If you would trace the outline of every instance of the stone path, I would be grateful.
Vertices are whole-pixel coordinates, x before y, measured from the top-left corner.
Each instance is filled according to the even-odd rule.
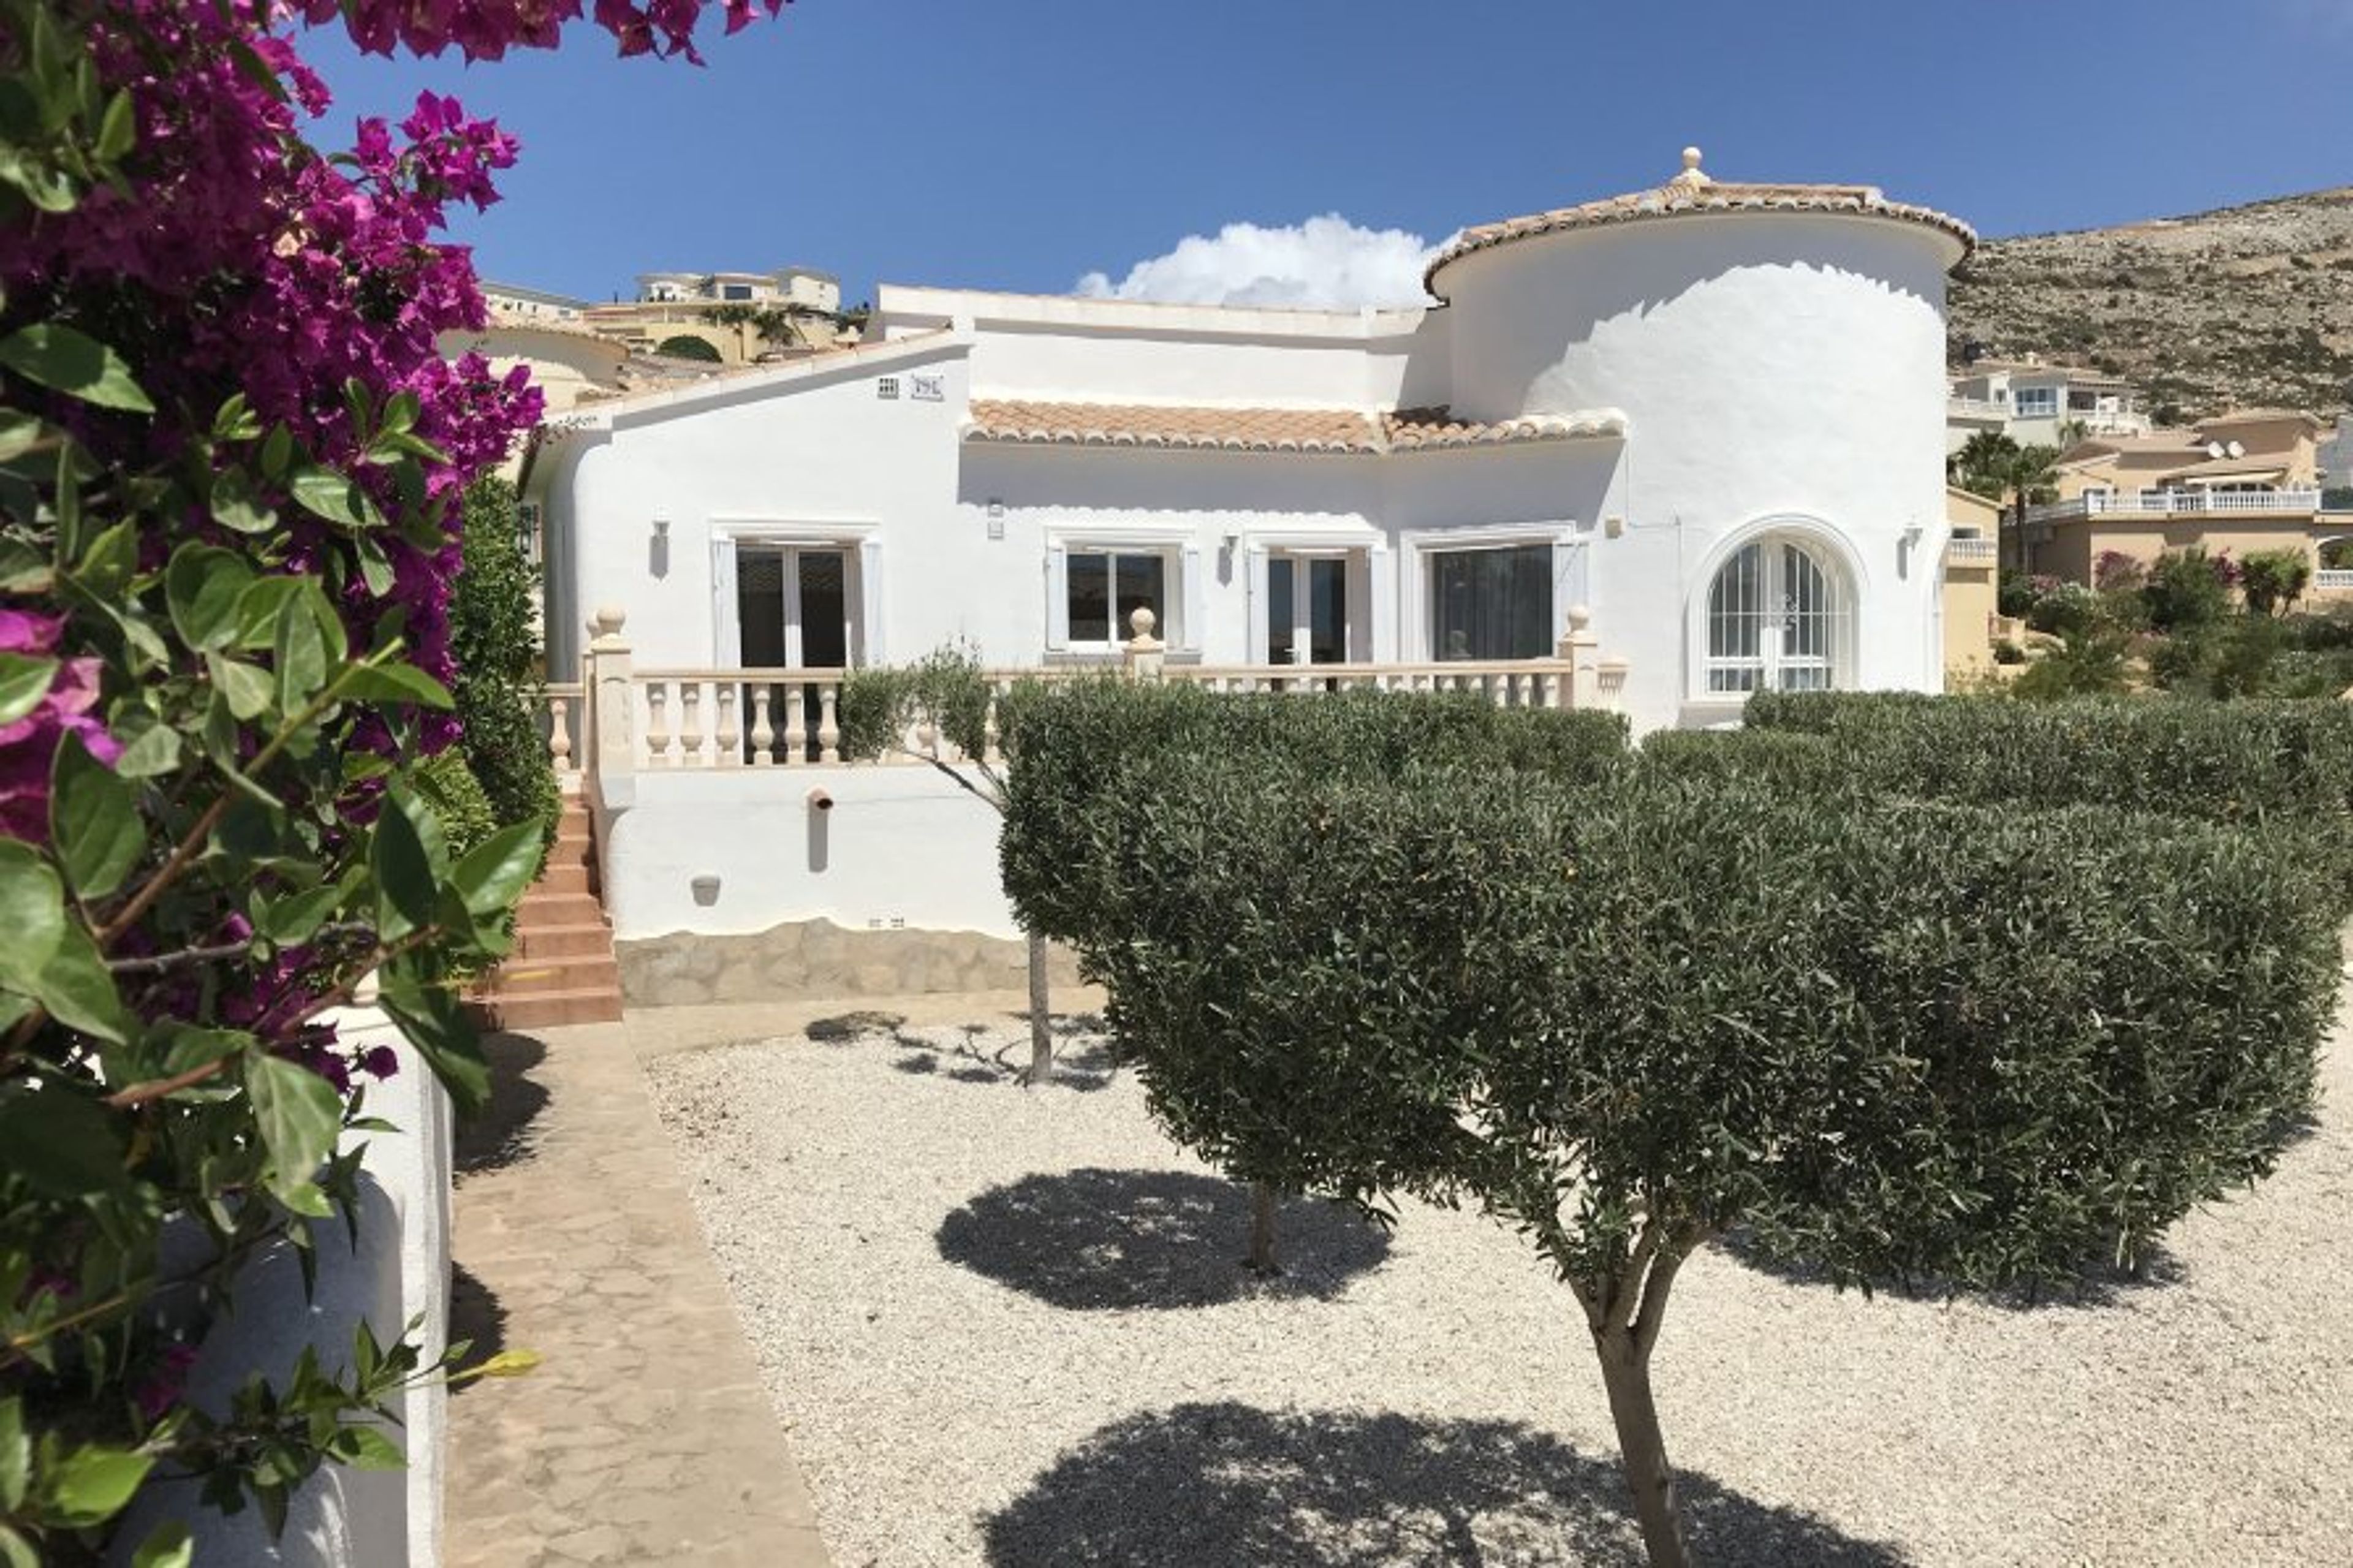
[[[545,1361],[529,1378],[466,1384],[450,1398],[445,1531],[447,1568],[557,1568],[569,1564],[695,1564],[704,1568],[828,1568],[805,1486],[765,1395],[725,1286],[709,1252],[623,1026],[606,1023],[489,1037],[498,1084],[490,1113],[458,1133],[452,1339],[472,1338],[477,1356],[500,1348],[533,1350]]]

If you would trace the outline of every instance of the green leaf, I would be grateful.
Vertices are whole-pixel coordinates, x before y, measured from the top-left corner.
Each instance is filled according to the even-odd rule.
[[[205,658],[211,681],[227,700],[230,712],[237,721],[248,721],[269,710],[275,692],[269,673],[257,666],[217,654],[207,654]]]
[[[58,666],[58,660],[9,653],[0,653],[0,724],[12,723],[32,712],[53,685]]]
[[[373,536],[362,535],[355,541],[355,551],[361,568],[364,582],[369,593],[375,597],[383,597],[391,593],[396,583],[394,568],[381,544]]]
[[[48,593],[54,582],[55,569],[48,556],[22,541],[0,538],[0,592],[22,594]]]
[[[313,1189],[313,1178],[332,1147],[341,1126],[343,1101],[330,1083],[305,1067],[263,1053],[251,1053],[246,1058],[245,1079],[257,1126],[268,1153],[263,1180],[273,1194],[290,1205],[308,1196],[302,1189]]]
[[[16,409],[0,409],[0,462],[10,461],[25,454],[38,444],[45,433],[45,424],[36,416],[26,411]]]
[[[462,896],[468,911],[477,917],[502,912],[512,908],[538,870],[543,835],[540,823],[519,824],[499,831],[461,859],[452,870],[451,880]]]
[[[145,826],[131,784],[91,756],[82,737],[72,731],[60,738],[54,761],[49,805],[54,848],[76,893],[85,900],[100,899],[116,889],[141,858],[145,847]]]
[[[136,1550],[132,1560],[132,1568],[189,1568],[194,1562],[194,1542],[187,1526],[177,1521],[168,1521],[156,1527]]]
[[[181,737],[173,725],[158,721],[132,735],[115,764],[115,773],[125,778],[144,778],[160,776],[177,770],[181,760]],[[130,731],[118,727],[118,739]]]
[[[388,942],[430,922],[438,885],[427,848],[414,823],[396,800],[387,800],[379,814],[370,852],[370,868],[377,885],[379,933]]]
[[[288,487],[291,498],[304,509],[326,520],[354,530],[378,527],[385,521],[378,507],[354,481],[335,471],[311,467],[294,474]]]
[[[255,1037],[245,1031],[204,1028],[176,1022],[166,1025],[159,1034],[164,1047],[159,1076],[175,1077],[255,1046]]]
[[[406,1458],[400,1447],[382,1429],[372,1426],[345,1427],[333,1441],[333,1455],[339,1462],[353,1469],[385,1471],[407,1468]]]
[[[381,973],[380,1005],[399,1025],[406,1038],[418,1050],[462,1113],[474,1113],[489,1101],[490,1072],[477,1033],[450,989],[420,973],[414,958],[405,958],[386,965]]]
[[[299,945],[309,941],[334,910],[343,897],[343,889],[331,884],[274,900],[258,909],[255,924],[262,935],[282,945]]]
[[[274,658],[280,706],[289,716],[297,713],[325,682],[329,655],[320,624],[302,594],[289,599],[281,609],[275,637]]]
[[[30,1444],[24,1423],[21,1400],[13,1396],[0,1401],[0,1513],[15,1513],[22,1505],[28,1487],[31,1460]]]
[[[53,868],[28,845],[13,838],[0,837],[0,931],[7,934],[0,943],[0,984],[27,994],[36,994],[40,972],[56,952],[67,929],[63,886]]]
[[[175,551],[164,574],[167,601],[172,620],[185,640],[199,649],[223,649],[235,640],[239,628],[239,606],[242,595],[254,580],[253,571],[238,552],[191,542]]]
[[[109,99],[93,148],[94,156],[104,164],[117,163],[135,146],[137,130],[132,94],[126,89],[119,89]]]
[[[214,520],[234,531],[255,536],[271,531],[278,524],[276,510],[264,502],[251,477],[240,468],[228,468],[215,475],[211,488],[210,507]]]
[[[364,701],[406,703],[445,711],[455,706],[451,694],[443,684],[413,665],[356,665],[343,676],[342,690],[353,700]]]
[[[61,1080],[51,1079],[32,1091],[0,1100],[0,1165],[49,1196],[70,1199],[119,1189],[124,1184],[123,1149],[114,1118],[94,1100],[75,1091]]]
[[[113,979],[91,938],[77,925],[69,924],[60,934],[59,942],[33,981],[32,994],[60,1022],[109,1041],[126,1043],[132,1032]]]
[[[133,380],[128,363],[107,346],[69,327],[50,321],[27,325],[0,342],[0,364],[35,382],[100,406],[140,413],[153,413],[153,404]]]
[[[49,1512],[67,1527],[80,1528],[104,1523],[125,1506],[155,1461],[151,1457],[128,1450],[94,1445],[72,1450],[48,1479]]]
[[[0,1521],[0,1568],[42,1568],[38,1552],[24,1536],[9,1525]]]

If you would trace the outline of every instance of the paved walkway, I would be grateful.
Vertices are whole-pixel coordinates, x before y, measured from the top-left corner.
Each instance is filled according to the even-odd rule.
[[[451,1396],[445,1535],[448,1568],[557,1568],[569,1564],[695,1564],[702,1568],[826,1568],[828,1561],[805,1486],[771,1411],[721,1275],[707,1248],[623,1025],[593,1025],[489,1037],[498,1083],[491,1112],[459,1132],[452,1338],[472,1338],[477,1356],[497,1348],[531,1349],[545,1360],[529,1378],[468,1384]]]

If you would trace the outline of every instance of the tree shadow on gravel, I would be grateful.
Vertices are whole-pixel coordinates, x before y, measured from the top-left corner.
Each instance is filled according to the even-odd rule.
[[[2091,1263],[2074,1284],[2032,1290],[2022,1288],[2000,1289],[1963,1288],[1939,1278],[1923,1277],[1898,1285],[1875,1288],[1874,1293],[1902,1300],[1933,1303],[1959,1300],[2020,1313],[2057,1309],[2099,1309],[2117,1306],[2138,1293],[2171,1288],[2187,1279],[2187,1269],[2174,1254],[2160,1246],[2153,1248],[2130,1269],[2103,1260]],[[1740,1266],[1789,1285],[1825,1289],[1834,1289],[1829,1280],[1812,1266],[1764,1252],[1746,1236],[1736,1231],[1714,1243],[1715,1249]]]
[[[1335,1298],[1356,1278],[1385,1261],[1391,1241],[1387,1233],[1339,1205],[1317,1200],[1287,1200],[1277,1213],[1279,1276],[1259,1278],[1243,1267],[1250,1226],[1250,1191],[1230,1181],[1187,1173],[1084,1168],[1063,1173],[1032,1175],[985,1192],[946,1217],[935,1237],[943,1258],[1056,1307],[1077,1310],[1190,1309],[1262,1296]]]
[[[890,1044],[902,1052],[890,1065],[908,1076],[936,1076],[960,1083],[1021,1087],[1028,1058],[1027,1014],[1008,1015],[1023,1026],[1019,1037],[1007,1036],[1001,1025],[979,1023],[930,1026],[928,1032],[918,1032],[899,1014],[866,1010],[813,1021],[804,1031],[809,1039],[825,1044],[846,1045],[872,1041]],[[1096,1038],[1090,1045],[1057,1050],[1052,1087],[1084,1093],[1106,1089],[1115,1077],[1118,1061],[1107,1043]],[[1093,1014],[1051,1016],[1049,1027],[1059,1042],[1099,1037],[1103,1021]]]
[[[1210,1564],[1350,1568],[1435,1564],[1637,1564],[1644,1560],[1616,1456],[1585,1454],[1524,1424],[1334,1413],[1274,1413],[1225,1402],[1137,1415],[1098,1431],[1062,1455],[1023,1496],[982,1523],[987,1562],[996,1568],[1041,1568],[1115,1563],[1126,1568],[1187,1568]],[[1683,1473],[1677,1483],[1694,1562],[1820,1568],[1894,1568],[1907,1561],[1892,1547],[1847,1536],[1820,1518],[1744,1497],[1699,1474]]]
[[[532,1127],[551,1099],[548,1090],[530,1075],[546,1058],[546,1047],[528,1035],[501,1032],[483,1035],[481,1044],[490,1071],[490,1095],[482,1111],[457,1121],[452,1139],[453,1170],[459,1177],[502,1168],[529,1156],[533,1142]]]

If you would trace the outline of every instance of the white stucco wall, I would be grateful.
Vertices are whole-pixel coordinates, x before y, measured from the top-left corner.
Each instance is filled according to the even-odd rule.
[[[368,1109],[400,1131],[346,1135],[345,1146],[365,1142],[356,1248],[340,1218],[313,1222],[317,1287],[307,1299],[295,1256],[284,1249],[258,1258],[237,1279],[232,1309],[204,1340],[187,1385],[190,1399],[203,1408],[221,1411],[237,1385],[256,1370],[282,1384],[302,1350],[312,1347],[331,1373],[347,1372],[355,1326],[364,1321],[385,1346],[397,1342],[411,1318],[423,1318],[417,1338],[426,1365],[438,1360],[445,1347],[450,1285],[450,1114],[447,1096],[380,1011],[360,1007],[330,1014],[343,1043],[361,1048],[387,1043],[398,1049],[403,1071],[368,1091]],[[111,1561],[121,1566],[154,1523],[175,1518],[192,1527],[195,1563],[298,1568],[437,1568],[441,1560],[446,1391],[435,1381],[393,1401],[401,1424],[386,1432],[407,1456],[406,1470],[361,1471],[327,1464],[293,1496],[284,1535],[273,1543],[254,1508],[227,1518],[198,1508],[191,1482],[151,1482],[118,1530]]]
[[[1943,548],[1945,275],[1958,243],[1922,225],[1824,216],[1736,214],[1573,230],[1470,254],[1443,270],[1439,284],[1451,297],[1455,410],[1484,420],[1611,405],[1625,410],[1632,431],[1619,503],[1623,531],[1594,545],[1591,607],[1609,652],[1630,660],[1627,701],[1641,726],[1728,718],[1738,703],[1699,700],[1693,604],[1729,550],[1764,527],[1802,528],[1847,563],[1860,607],[1849,679],[1855,686],[1937,689],[1942,668],[1933,633],[1934,565]]]
[[[869,766],[638,773],[635,805],[603,824],[605,894],[616,937],[626,940],[691,931],[713,934],[753,933],[789,921],[824,919],[851,930],[902,925],[1013,937],[1019,933],[1002,893],[997,857],[998,814],[929,768]],[[812,788],[828,792],[835,805],[821,813],[808,804]]]

